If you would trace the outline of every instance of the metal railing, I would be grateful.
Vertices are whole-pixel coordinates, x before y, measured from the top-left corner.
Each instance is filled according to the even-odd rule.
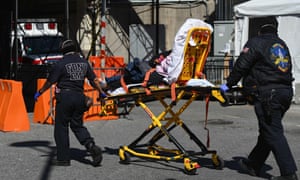
[[[206,79],[210,81],[212,83],[216,85],[223,84],[228,76],[232,68],[233,60],[233,58],[227,58],[225,59],[217,58],[215,59],[208,59],[205,65],[204,70],[204,74],[206,75]]]

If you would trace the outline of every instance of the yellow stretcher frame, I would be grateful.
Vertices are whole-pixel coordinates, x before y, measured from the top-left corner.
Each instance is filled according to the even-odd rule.
[[[182,71],[175,86],[160,88],[156,86],[144,87],[131,87],[128,93],[120,95],[106,97],[105,101],[109,101],[113,100],[117,105],[129,102],[134,102],[134,105],[141,107],[148,115],[152,121],[150,125],[144,131],[141,135],[128,145],[121,146],[119,150],[120,163],[126,164],[130,162],[130,155],[138,157],[169,161],[174,161],[183,159],[184,167],[184,171],[188,174],[195,174],[200,165],[191,158],[199,155],[203,156],[207,154],[212,154],[212,160],[213,166],[217,169],[222,169],[225,163],[215,150],[209,150],[187,126],[179,116],[188,108],[188,106],[200,96],[205,96],[207,100],[212,96],[222,103],[226,101],[220,93],[219,88],[194,86],[185,86],[186,82],[191,79],[203,78],[202,72],[210,49],[211,33],[208,27],[193,27],[188,32],[184,48],[184,61]],[[177,140],[171,132],[175,127],[181,127],[199,147],[200,151],[192,153],[187,151]],[[162,105],[163,109],[159,115],[155,115],[154,113],[146,103],[149,101],[157,100]],[[164,137],[167,137],[170,142],[174,144],[177,149],[170,149],[157,145],[157,142]],[[185,103],[181,106],[177,112],[172,109],[178,102],[187,96],[189,97]],[[150,136],[150,134],[154,129],[158,129],[158,132],[154,136],[150,137],[149,143],[140,144],[144,138]],[[164,100],[169,96],[172,95],[172,100],[170,103]],[[193,39],[193,45],[189,44],[190,39]],[[171,117],[165,117],[168,113]],[[175,100],[173,96],[175,90]],[[206,119],[207,117],[207,111],[206,109]],[[149,89],[151,93],[149,95]]]
[[[128,145],[124,145],[120,147],[119,151],[120,163],[125,164],[130,163],[130,155],[143,158],[157,159],[155,160],[174,161],[183,159],[184,167],[184,172],[188,174],[195,174],[200,165],[191,158],[199,155],[203,156],[207,154],[212,154],[212,160],[213,166],[217,169],[223,169],[225,163],[215,150],[209,150],[188,127],[179,116],[200,96],[210,97],[212,96],[222,103],[226,101],[220,93],[219,88],[207,87],[181,86],[176,88],[176,102],[167,102],[166,99],[170,93],[171,89],[167,88],[152,90],[150,95],[148,95],[143,91],[108,97],[107,100],[113,100],[119,103],[131,101],[134,101],[135,105],[141,107],[151,119],[152,123],[144,131],[141,135]],[[171,132],[176,127],[181,127],[199,147],[201,151],[190,153],[178,142]],[[147,104],[149,98],[159,101],[163,108],[163,110],[156,116]],[[178,149],[168,149],[156,144],[162,137],[167,137],[169,141],[175,145]],[[149,136],[152,131],[158,128],[158,132],[153,136],[150,139],[146,144],[138,144],[144,139]],[[182,99],[187,100],[181,106],[176,113],[173,108]],[[168,113],[171,117],[165,117]],[[167,155],[163,154],[167,153]]]
[[[184,62],[182,70],[180,76],[178,77],[177,84],[183,84],[189,80],[193,78],[200,78],[202,74],[206,60],[207,57],[211,47],[211,32],[209,28],[205,27],[194,27],[189,30],[187,35],[186,40],[184,47]],[[193,39],[194,45],[190,45],[189,43],[190,39]]]

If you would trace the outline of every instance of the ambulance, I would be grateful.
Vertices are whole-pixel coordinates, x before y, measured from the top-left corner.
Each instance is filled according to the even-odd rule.
[[[58,62],[62,58],[62,54],[60,51],[60,46],[63,40],[63,34],[58,31],[58,23],[53,19],[18,19],[17,26],[17,34],[15,35],[14,29],[12,32],[11,41],[12,53],[11,51],[12,62],[16,61],[16,53],[18,55],[17,64],[24,64],[39,65],[52,64]],[[15,41],[14,41],[17,37],[17,45]],[[16,52],[16,46],[18,50],[18,54]]]

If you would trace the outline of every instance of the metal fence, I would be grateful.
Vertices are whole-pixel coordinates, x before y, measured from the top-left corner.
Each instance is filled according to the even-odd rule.
[[[216,58],[208,59],[206,62],[204,69],[204,74],[206,75],[206,79],[210,81],[212,83],[216,85],[223,84],[228,76],[232,68],[233,64],[233,58],[231,57],[227,58]]]

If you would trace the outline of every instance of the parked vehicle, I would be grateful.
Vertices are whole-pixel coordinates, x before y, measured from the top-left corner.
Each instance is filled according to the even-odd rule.
[[[18,50],[18,59],[17,64],[28,64],[37,65],[50,64],[54,63],[58,61],[62,58],[62,54],[60,51],[60,45],[63,40],[63,34],[58,31],[58,25],[55,19],[19,19],[17,23],[17,32],[16,36],[13,29],[11,38],[12,56],[12,61],[15,60],[16,54],[16,45]],[[17,36],[17,45],[14,40]]]

